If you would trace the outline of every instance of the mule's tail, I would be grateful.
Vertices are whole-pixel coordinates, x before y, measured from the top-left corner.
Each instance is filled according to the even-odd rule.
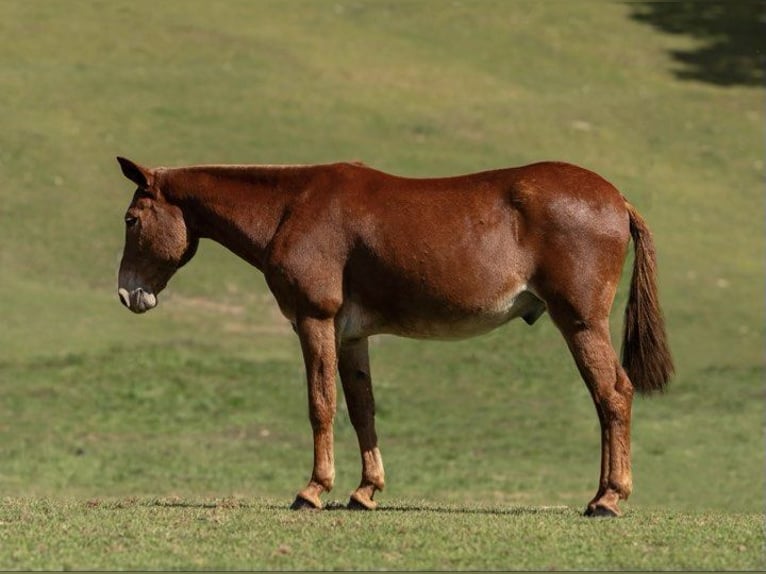
[[[628,302],[625,310],[624,335],[622,346],[622,365],[635,388],[641,393],[646,394],[659,390],[664,390],[674,371],[673,361],[668,344],[663,315],[660,308],[656,278],[656,254],[651,234],[646,224],[635,208],[626,201],[626,205],[630,220],[630,232],[634,243],[635,255]]]

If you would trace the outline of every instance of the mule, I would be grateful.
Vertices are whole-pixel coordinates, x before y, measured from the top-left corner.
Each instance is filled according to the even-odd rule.
[[[592,171],[566,163],[549,162],[447,178],[415,179],[391,175],[357,163],[287,166],[214,165],[151,169],[118,157],[123,174],[137,186],[125,218],[125,248],[119,270],[119,300],[135,314],[151,310],[171,277],[193,257],[201,238],[213,239],[261,271],[280,309],[299,337],[307,376],[309,414],[315,453],[310,480],[297,496],[291,508],[322,508],[321,494],[331,490],[334,482],[333,419],[336,412],[336,374],[337,370],[361,454],[361,482],[350,498],[350,508],[375,509],[374,493],[384,488],[384,469],[375,428],[375,408],[368,354],[368,337],[383,333],[418,338],[458,339],[484,333],[518,317],[532,325],[546,310],[563,336],[593,400],[601,427],[601,467],[597,491],[584,512],[588,515],[620,515],[618,502],[628,498],[632,489],[630,446],[631,405],[635,389],[644,394],[664,389],[674,371],[658,297],[653,239],[643,219],[614,186]],[[621,362],[610,341],[609,316],[631,237],[635,255],[625,318]]]

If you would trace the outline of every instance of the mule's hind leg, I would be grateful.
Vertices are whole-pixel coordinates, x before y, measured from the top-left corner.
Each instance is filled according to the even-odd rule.
[[[608,322],[607,318],[593,323],[571,319],[568,314],[560,315],[554,317],[565,338],[579,370],[591,394],[599,417],[601,428],[601,473],[598,491],[586,508],[585,515],[606,516],[619,515],[618,500],[629,498],[632,488],[632,479],[630,455],[630,428],[633,387],[619,363],[609,337]]]
[[[374,492],[384,488],[384,472],[381,455],[377,445],[377,439],[374,420],[375,408],[369,364],[368,342],[366,338],[342,343],[339,354],[339,371],[350,418],[357,435],[362,459],[362,477],[359,487],[352,493],[349,508],[373,509],[378,505],[373,499]]]

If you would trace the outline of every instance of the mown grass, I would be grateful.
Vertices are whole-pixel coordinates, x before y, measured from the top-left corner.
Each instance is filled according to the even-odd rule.
[[[66,495],[91,496],[204,494],[291,497],[308,475],[312,453],[310,428],[306,416],[304,373],[297,349],[290,359],[245,360],[215,347],[178,342],[162,346],[115,348],[101,356],[75,355],[19,366],[3,366],[0,438],[4,461],[1,477],[4,495]],[[438,362],[443,345],[386,340],[374,347],[379,431],[391,495],[445,502],[582,506],[594,492],[597,477],[599,433],[592,407],[571,365],[559,367],[571,376],[559,385],[545,384],[541,358],[531,349],[520,366],[508,367],[500,357],[505,338],[500,334],[483,338],[480,348],[468,343],[454,344],[451,362]],[[751,425],[761,409],[757,389],[747,386],[747,372],[726,390],[710,397],[710,406],[696,405],[692,413],[676,412],[691,399],[682,392],[676,402],[659,398],[637,402],[634,424],[635,491],[631,504],[747,512],[760,508],[761,463]],[[341,399],[336,424],[338,492],[351,492],[360,476],[355,436]],[[703,417],[715,418],[717,424],[699,427]]]
[[[412,570],[551,569],[665,569],[669,563],[677,569],[762,569],[762,517],[756,514],[681,513],[643,509],[622,520],[590,520],[567,507],[541,507],[441,506],[425,502],[390,502],[372,514],[348,511],[337,504],[324,511],[297,513],[287,510],[280,501],[257,499],[117,499],[67,500],[38,498],[0,501],[1,568],[42,569],[142,569],[149,563],[156,569],[277,569],[281,570],[370,569]]]
[[[378,419],[389,488],[378,496],[381,512],[357,513],[335,510],[318,513],[294,513],[287,507],[311,467],[311,446],[300,359],[250,361],[227,355],[218,348],[183,344],[112,350],[99,357],[73,355],[21,367],[4,366],[2,443],[4,462],[1,477],[5,498],[0,506],[0,568],[266,568],[270,569],[383,568],[399,569],[552,568],[762,568],[762,515],[758,510],[760,460],[751,456],[748,422],[756,408],[748,397],[708,411],[719,423],[714,429],[696,429],[697,417],[674,416],[670,405],[657,399],[648,410],[641,402],[635,425],[636,491],[620,520],[587,520],[580,515],[595,486],[599,435],[587,399],[574,378],[562,389],[541,384],[531,359],[510,389],[484,383],[500,365],[478,364],[470,344],[456,344],[454,364],[441,366],[430,354],[439,350],[437,344],[421,344],[419,362],[388,341],[374,349],[380,360]],[[359,479],[358,456],[350,423],[342,402],[336,423],[338,473],[336,490],[326,498],[330,509],[339,507]],[[662,440],[669,425],[688,440]],[[488,357],[500,339],[486,338]],[[460,402],[452,401],[446,387],[460,395]],[[412,381],[397,382],[404,369]],[[397,356],[399,368],[384,365]],[[721,491],[736,481],[738,490]]]
[[[690,32],[670,35],[634,19],[640,4],[589,2],[247,2],[83,2],[0,2],[0,87],[3,103],[0,143],[0,478],[2,502],[0,568],[171,568],[182,567],[431,568],[746,568],[763,566],[759,517],[763,511],[763,139],[762,88],[684,79],[671,54],[693,51],[703,42]],[[600,172],[615,183],[648,220],[657,244],[662,298],[678,371],[667,395],[635,401],[633,437],[635,491],[619,521],[585,521],[578,514],[597,486],[598,429],[593,407],[559,334],[545,317],[532,328],[517,323],[475,340],[449,344],[375,338],[371,350],[387,489],[379,496],[384,512],[356,515],[340,511],[295,516],[283,510],[311,471],[311,444],[299,347],[256,271],[215,245],[204,242],[195,260],[173,279],[156,312],[135,318],[116,303],[115,276],[122,240],[122,213],[132,192],[113,160],[118,153],[147,164],[320,162],[354,158],[405,175],[445,175],[547,159],[569,160]],[[359,479],[356,441],[341,400],[337,422],[337,485],[329,500],[343,500]],[[626,296],[623,285],[614,307],[615,341]]]

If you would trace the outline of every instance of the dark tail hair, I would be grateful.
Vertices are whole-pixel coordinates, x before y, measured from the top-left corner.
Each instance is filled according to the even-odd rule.
[[[628,301],[625,311],[624,332],[622,347],[622,364],[629,378],[637,390],[643,394],[664,390],[674,372],[673,359],[668,345],[663,315],[660,308],[656,278],[656,254],[651,234],[646,224],[635,208],[625,201],[630,220],[630,232],[634,242],[635,256]]]

